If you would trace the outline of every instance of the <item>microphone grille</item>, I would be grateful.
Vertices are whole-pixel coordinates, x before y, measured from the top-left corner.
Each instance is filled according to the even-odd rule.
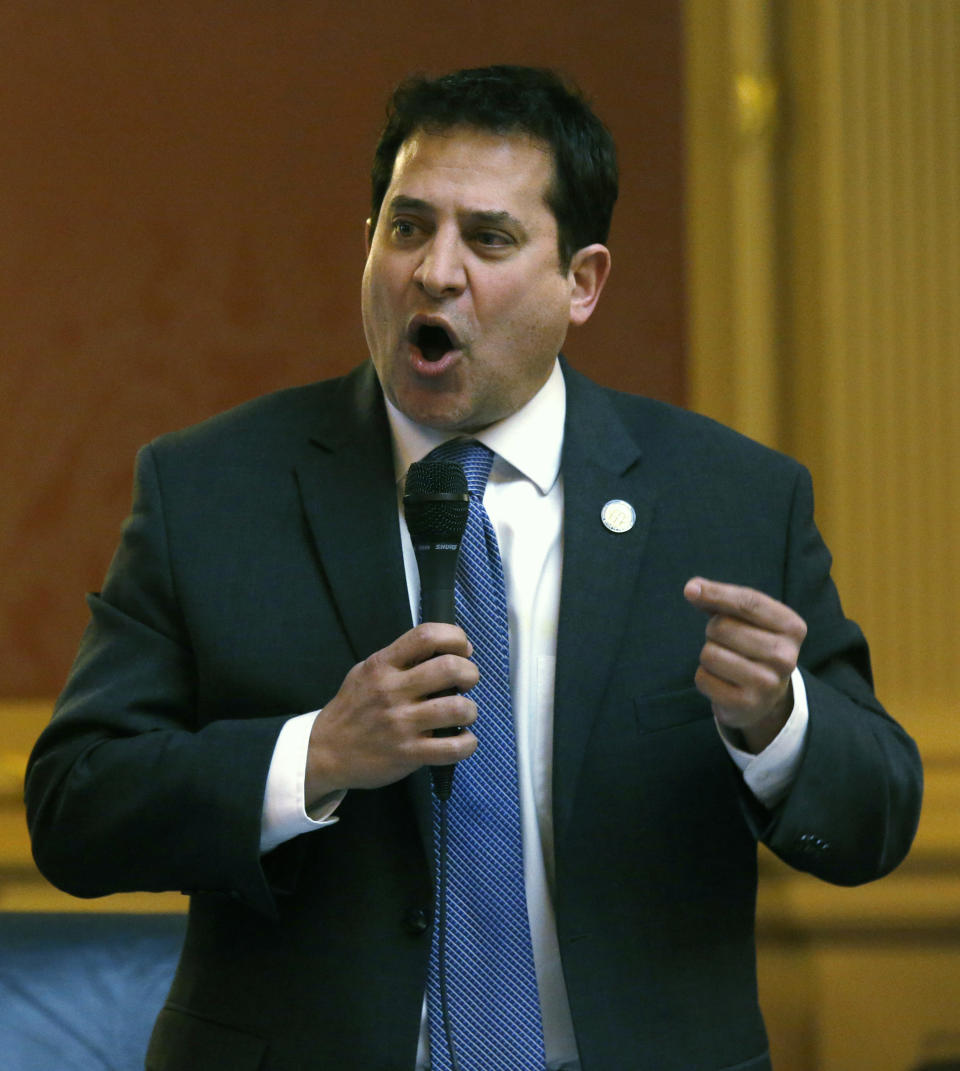
[[[459,543],[466,526],[469,504],[469,495],[466,477],[460,464],[448,461],[422,461],[411,464],[406,477],[404,488],[404,509],[407,525],[414,543],[433,542]]]

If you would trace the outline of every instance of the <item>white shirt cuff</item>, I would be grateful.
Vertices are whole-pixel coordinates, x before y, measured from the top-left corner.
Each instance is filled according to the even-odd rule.
[[[809,717],[806,691],[801,672],[798,667],[791,675],[794,701],[793,710],[781,731],[763,751],[755,755],[735,747],[718,727],[721,739],[734,762],[742,772],[746,785],[763,805],[770,809],[782,801],[791,787],[802,758]]]
[[[295,836],[334,824],[338,820],[333,813],[345,795],[345,791],[330,793],[308,812],[305,806],[305,774],[310,735],[318,710],[290,718],[283,726],[277,740],[267,778],[261,818],[260,850],[263,854]]]

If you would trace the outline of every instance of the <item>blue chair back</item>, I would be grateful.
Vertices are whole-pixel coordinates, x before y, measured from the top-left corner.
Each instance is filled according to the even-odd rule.
[[[0,1066],[8,1071],[142,1071],[151,1028],[169,990],[185,932],[186,916],[177,914],[31,913],[0,913]]]

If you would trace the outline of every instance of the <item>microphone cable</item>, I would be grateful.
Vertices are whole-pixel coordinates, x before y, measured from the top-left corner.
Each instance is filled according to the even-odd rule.
[[[439,802],[439,811],[437,861],[437,915],[436,919],[438,950],[438,982],[441,1012],[445,1042],[450,1061],[451,1071],[459,1071],[455,1043],[447,993],[446,939],[447,933],[447,874],[448,842],[448,809],[449,787],[444,795],[434,788]]]

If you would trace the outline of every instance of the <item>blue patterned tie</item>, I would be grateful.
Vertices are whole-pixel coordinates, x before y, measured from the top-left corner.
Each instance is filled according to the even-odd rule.
[[[480,742],[474,755],[457,766],[451,797],[447,804],[446,919],[445,949],[440,949],[439,926],[434,927],[428,988],[432,1071],[543,1071],[545,1065],[540,1010],[524,884],[515,734],[510,697],[508,620],[502,564],[494,530],[482,502],[493,459],[490,449],[475,441],[454,440],[431,452],[429,459],[458,462],[464,468],[470,494],[469,512],[457,569],[455,599],[458,621],[472,642],[480,674],[477,686],[468,694],[478,705],[478,718],[472,729]],[[444,957],[447,1008],[456,1062],[452,1063],[442,1015],[440,954]],[[437,873],[442,871],[440,856],[442,805],[434,799],[434,821]]]

